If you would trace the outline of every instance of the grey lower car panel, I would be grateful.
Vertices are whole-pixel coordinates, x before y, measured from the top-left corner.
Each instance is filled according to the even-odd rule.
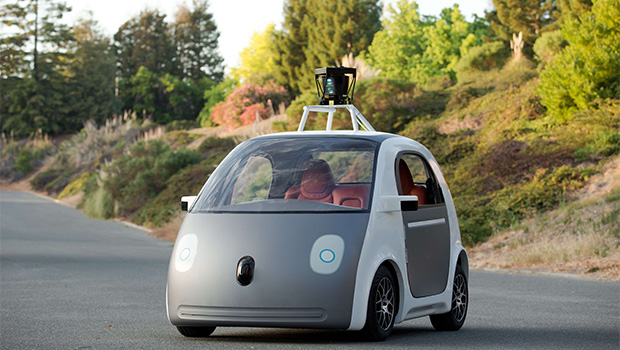
[[[197,252],[191,269],[184,272],[177,271],[174,266],[174,249],[168,277],[168,297],[171,322],[176,325],[256,326],[325,328],[346,329],[350,325],[356,272],[369,218],[369,213],[339,213],[239,214],[189,213],[178,236],[194,233],[198,238]],[[318,274],[310,268],[310,252],[315,241],[323,235],[338,235],[345,241],[342,261],[338,269],[332,274]],[[236,280],[236,270],[239,259],[250,255],[255,261],[254,279],[248,286],[241,286]]]
[[[407,266],[410,290],[413,296],[417,298],[439,294],[445,290],[449,273],[450,251],[450,231],[445,204],[434,206],[422,206],[416,211],[403,211],[403,218],[406,232]]]

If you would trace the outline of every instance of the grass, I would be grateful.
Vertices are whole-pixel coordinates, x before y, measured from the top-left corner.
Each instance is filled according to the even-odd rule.
[[[0,135],[0,147],[1,151],[0,172],[0,179],[5,179],[11,181],[17,181],[29,174],[43,165],[43,161],[44,157],[53,152],[55,147],[52,141],[48,136],[38,132],[23,140],[15,140],[13,136],[4,134]]]

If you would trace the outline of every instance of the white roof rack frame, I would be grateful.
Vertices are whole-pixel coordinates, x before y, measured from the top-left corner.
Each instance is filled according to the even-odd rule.
[[[360,131],[360,126],[366,131],[374,132],[375,130],[372,126],[355,106],[351,104],[346,105],[320,105],[304,106],[303,108],[304,112],[297,131],[299,132],[303,131],[308,118],[309,112],[319,112],[328,113],[328,119],[325,131],[332,131],[333,116],[337,108],[347,109],[351,116],[352,125],[354,131]]]

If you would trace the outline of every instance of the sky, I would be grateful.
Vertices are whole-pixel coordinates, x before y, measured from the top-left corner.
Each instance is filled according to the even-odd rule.
[[[227,70],[237,64],[239,52],[247,46],[254,32],[262,32],[268,24],[275,23],[277,27],[283,22],[282,11],[284,0],[209,0],[209,10],[213,15],[220,33],[219,46],[219,52],[224,57]],[[145,8],[157,9],[166,14],[171,22],[178,6],[183,0],[64,0],[73,10],[65,20],[72,24],[77,18],[88,16],[89,11],[93,13],[93,18],[98,21],[104,33],[111,37],[124,22],[137,15]],[[442,9],[457,3],[466,18],[471,19],[472,14],[483,16],[485,10],[492,8],[491,0],[418,0],[420,13],[424,15],[438,15]],[[384,4],[395,3],[397,0],[383,0]],[[185,0],[190,5],[192,0]]]

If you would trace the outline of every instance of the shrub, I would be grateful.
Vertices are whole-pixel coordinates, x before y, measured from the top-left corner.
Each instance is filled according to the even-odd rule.
[[[496,42],[485,43],[483,45],[471,48],[465,55],[460,58],[454,69],[457,74],[457,78],[459,81],[464,79],[467,73],[474,71],[486,71],[500,68],[504,65],[510,54],[510,52],[503,42],[496,41]]]
[[[283,87],[271,81],[263,87],[254,84],[248,83],[242,85],[234,89],[230,95],[228,95],[225,101],[215,106],[212,115],[212,121],[217,124],[226,126],[229,130],[240,126],[250,124],[256,119],[257,115],[261,118],[267,118],[273,111],[273,106],[277,106],[281,103],[288,103],[289,100],[288,93]]]
[[[84,212],[90,217],[101,219],[108,219],[114,217],[115,213],[114,198],[106,189],[102,187],[98,187],[95,191],[88,196],[85,196],[83,204]]]
[[[184,195],[196,195],[200,190],[208,178],[215,169],[215,165],[209,161],[204,161],[196,165],[189,166],[170,177],[166,182],[166,188],[155,197],[147,201],[136,213],[131,219],[138,224],[145,224],[150,223],[157,227],[164,225],[180,211],[180,198]]]
[[[533,48],[535,54],[535,58],[541,63],[547,63],[553,59],[567,44],[566,40],[564,39],[560,30],[556,30],[554,31],[546,32],[541,35],[535,42]]]
[[[585,12],[577,19],[567,18],[562,30],[563,37],[567,40],[568,44],[545,68],[541,73],[538,93],[542,100],[542,104],[547,107],[549,115],[562,120],[567,120],[575,111],[588,109],[598,101],[610,98],[620,99],[620,20],[620,3],[616,0],[600,0],[594,2],[591,12]]]
[[[103,186],[114,198],[120,216],[130,216],[149,199],[154,197],[166,187],[166,181],[178,171],[191,164],[197,163],[201,158],[196,151],[184,149],[174,152],[163,141],[155,140],[147,143],[139,141],[130,148],[129,153],[117,159],[105,169],[107,176]]]
[[[83,190],[84,184],[92,175],[92,173],[86,172],[79,176],[74,179],[62,190],[58,196],[58,199],[60,199],[74,195]]]

